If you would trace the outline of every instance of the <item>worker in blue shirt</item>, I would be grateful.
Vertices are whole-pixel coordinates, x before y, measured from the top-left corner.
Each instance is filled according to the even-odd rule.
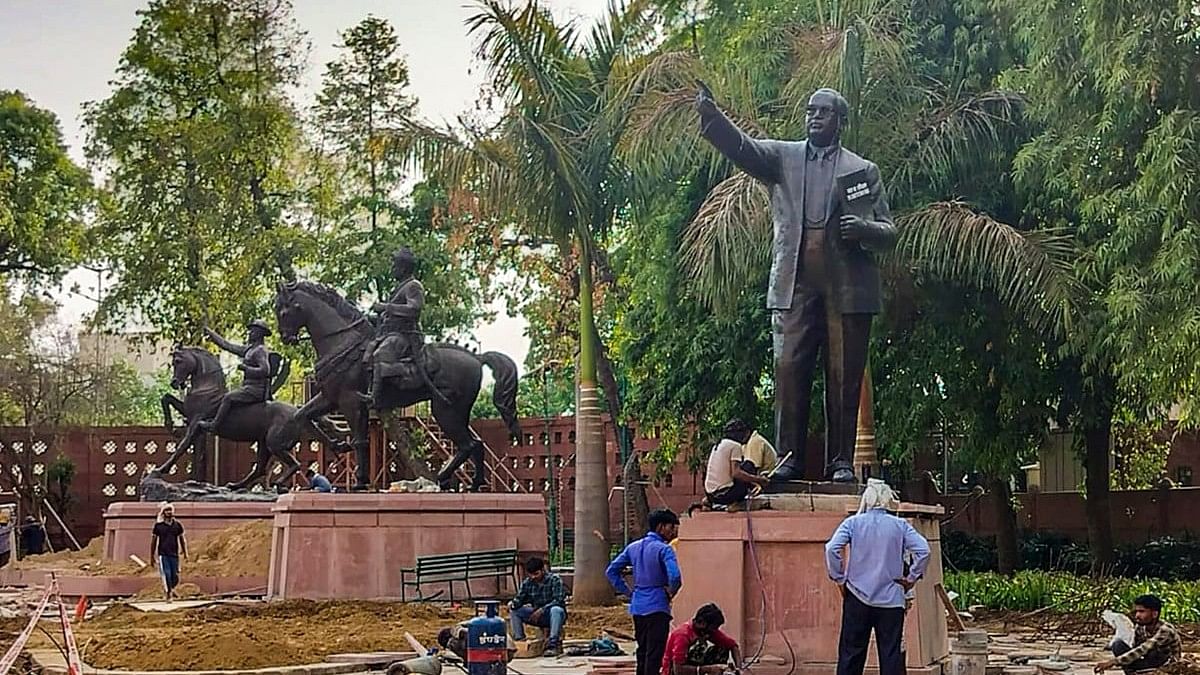
[[[659,675],[670,631],[671,613],[671,601],[681,587],[682,582],[675,551],[669,544],[678,535],[679,517],[669,509],[657,509],[649,514],[648,525],[649,532],[642,538],[629,544],[608,566],[606,575],[617,592],[630,597],[629,613],[633,616],[637,646],[636,655],[636,675]],[[632,567],[633,588],[632,592],[622,576],[622,571],[628,566]]]
[[[903,675],[905,669],[901,647],[906,595],[925,572],[930,556],[929,543],[908,522],[887,512],[888,506],[898,501],[889,486],[881,480],[869,479],[857,513],[843,521],[825,547],[827,573],[842,591],[843,604],[837,675],[863,675],[871,632],[873,627],[878,651],[880,675]],[[849,562],[845,562],[844,549],[849,545]],[[905,572],[905,557],[912,561]]]

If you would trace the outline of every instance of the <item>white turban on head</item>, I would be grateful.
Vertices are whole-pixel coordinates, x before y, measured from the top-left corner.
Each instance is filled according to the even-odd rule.
[[[857,513],[861,514],[875,508],[897,508],[899,500],[898,495],[884,480],[869,478],[863,493]]]
[[[168,501],[164,501],[159,503],[158,507],[158,511],[157,515],[156,522],[160,523],[165,522],[164,516],[164,512],[168,509],[172,509],[173,505]]]

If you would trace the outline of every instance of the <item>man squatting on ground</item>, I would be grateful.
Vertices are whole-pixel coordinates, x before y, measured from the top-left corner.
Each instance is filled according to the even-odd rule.
[[[1133,647],[1116,638],[1110,646],[1114,658],[1103,661],[1095,666],[1095,672],[1099,673],[1113,667],[1120,667],[1128,674],[1159,668],[1181,658],[1181,640],[1177,629],[1171,624],[1160,619],[1162,600],[1156,596],[1147,594],[1135,598],[1133,605],[1133,619],[1136,626]]]
[[[685,623],[670,633],[667,643],[660,675],[720,675],[728,670],[731,656],[733,661],[733,671],[739,671],[743,666],[739,643],[719,629],[726,619],[717,604],[708,603],[698,609],[692,620]]]

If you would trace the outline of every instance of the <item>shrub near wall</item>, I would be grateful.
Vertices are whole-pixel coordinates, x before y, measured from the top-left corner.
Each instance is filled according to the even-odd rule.
[[[1200,539],[1163,537],[1138,546],[1122,546],[1117,549],[1113,575],[1139,578],[1154,578],[1168,580],[1200,580]],[[1019,543],[1020,569],[1062,572],[1084,575],[1090,570],[1090,558],[1086,545],[1075,542],[1061,535],[1034,532],[1024,534]],[[978,537],[959,531],[946,531],[942,537],[943,565],[945,569],[960,572],[996,572],[996,553],[994,537]]]
[[[1049,607],[1054,611],[1098,617],[1101,610],[1105,608],[1127,612],[1136,596],[1148,593],[1159,596],[1164,601],[1163,618],[1176,623],[1200,623],[1200,582],[1120,578],[1096,579],[1058,572],[1024,571],[1007,577],[994,573],[954,572],[946,573],[945,587],[959,595],[954,604],[960,608],[979,606],[994,610],[1029,612]]]

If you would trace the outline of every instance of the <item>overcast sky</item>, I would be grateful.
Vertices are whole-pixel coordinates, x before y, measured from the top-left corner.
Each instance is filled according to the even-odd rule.
[[[85,137],[80,118],[82,103],[107,97],[117,63],[137,24],[136,11],[149,3],[143,0],[0,0],[0,89],[21,89],[38,104],[58,114],[71,155],[83,163],[82,145]],[[483,74],[473,66],[473,41],[467,36],[464,21],[476,11],[470,2],[454,0],[293,0],[297,22],[308,34],[312,47],[307,83],[310,90],[317,85],[324,64],[335,58],[338,33],[370,14],[389,20],[395,27],[410,70],[411,93],[418,98],[421,114],[434,121],[450,120],[474,103]],[[505,317],[499,304],[497,321],[477,329],[475,335],[483,348],[504,351],[522,365],[528,348],[522,319]],[[66,290],[77,283],[85,297],[97,294],[94,273],[72,273],[59,296],[65,320],[76,323],[95,307],[94,302]],[[588,22],[603,15],[608,0],[541,0],[557,14]]]

